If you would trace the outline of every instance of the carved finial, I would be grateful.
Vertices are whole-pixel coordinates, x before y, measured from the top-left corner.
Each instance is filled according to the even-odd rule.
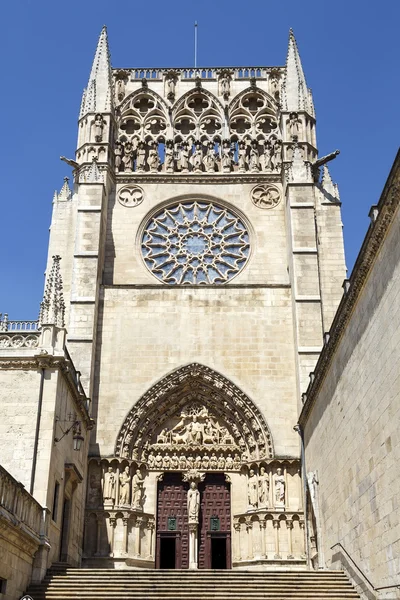
[[[340,199],[338,187],[332,180],[328,167],[325,163],[323,167],[321,186],[323,190],[331,201],[339,201]]]
[[[54,200],[55,201],[70,201],[72,197],[72,192],[70,188],[69,187],[69,179],[68,177],[64,177],[64,183],[58,195],[55,191]]]
[[[48,325],[54,325],[60,328],[64,328],[65,324],[65,304],[63,296],[63,287],[60,266],[61,257],[58,255],[54,255],[52,265],[49,275],[47,277],[44,295],[40,307],[39,322],[39,326]]]
[[[103,178],[97,164],[97,157],[93,157],[93,159],[91,165],[88,170],[86,176],[86,182],[89,183],[104,183]]]

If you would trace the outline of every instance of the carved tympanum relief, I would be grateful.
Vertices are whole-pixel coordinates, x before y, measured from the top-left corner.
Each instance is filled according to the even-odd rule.
[[[145,227],[142,238],[142,253],[145,264],[154,276],[166,284],[224,284],[241,271],[248,259],[250,252],[249,234],[243,221],[228,209],[213,202],[203,201],[186,201],[163,209],[152,217]]]

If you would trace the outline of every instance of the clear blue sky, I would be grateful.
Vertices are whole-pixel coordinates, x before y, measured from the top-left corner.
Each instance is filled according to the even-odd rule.
[[[0,100],[2,120],[1,137],[1,259],[0,312],[8,312],[11,319],[36,318],[42,294],[53,192],[60,189],[65,175],[70,175],[70,169],[58,159],[62,154],[73,158],[77,134],[77,119],[82,89],[86,85],[99,33],[103,24],[107,24],[113,66],[183,66],[193,64],[193,23],[197,18],[199,25],[198,65],[283,65],[285,61],[289,27],[295,30],[308,85],[313,89],[317,115],[317,133],[320,156],[339,148],[342,154],[331,165],[331,173],[341,192],[347,263],[351,269],[368,225],[368,210],[378,199],[399,145],[400,49],[400,3],[393,0],[369,2],[358,0],[317,1],[219,0],[155,0],[148,2],[92,0],[16,0],[2,3],[0,10],[2,29],[0,44],[2,91]]]

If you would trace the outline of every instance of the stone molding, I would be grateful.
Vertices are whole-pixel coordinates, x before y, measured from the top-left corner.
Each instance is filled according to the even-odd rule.
[[[192,173],[182,173],[176,172],[171,174],[165,173],[140,173],[125,174],[127,173],[116,175],[116,184],[128,184],[151,183],[155,184],[164,183],[171,183],[175,185],[179,183],[190,184],[243,184],[248,183],[253,184],[262,182],[269,183],[281,183],[282,179],[281,174],[253,173],[249,173],[243,174],[234,172],[230,173],[204,173],[200,174]]]
[[[304,403],[299,419],[299,424],[303,428],[306,423],[316,401],[319,392],[332,362],[333,357],[337,349],[370,273],[376,258],[382,246],[400,203],[400,150],[395,160],[377,207],[378,213],[376,219],[370,226],[363,243],[349,280],[345,280],[347,283],[345,291],[334,318],[329,334],[329,339],[324,345],[307,390],[303,395]]]

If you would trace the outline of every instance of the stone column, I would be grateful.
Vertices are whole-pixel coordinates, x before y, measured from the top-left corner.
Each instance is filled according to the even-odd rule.
[[[279,550],[279,522],[278,518],[273,520],[273,525],[275,532],[275,553],[274,558],[277,559],[281,559],[280,553]]]
[[[236,532],[235,536],[234,537],[235,543],[234,545],[236,560],[239,561],[241,560],[241,538],[240,534],[241,528],[241,523],[237,521],[238,522],[234,522],[233,526]]]
[[[253,538],[252,534],[253,522],[250,520],[246,520],[246,526],[248,541],[248,559],[251,560],[253,559]]]
[[[110,516],[109,521],[111,530],[110,549],[110,554],[109,554],[112,558],[114,555],[114,544],[115,532],[116,522],[116,518]]]
[[[147,524],[148,534],[148,554],[149,558],[153,558],[153,533],[155,528],[155,524],[154,520],[150,519]]]
[[[270,469],[269,474],[269,507],[271,507],[273,508],[275,504],[274,498],[274,494],[273,481],[272,469]]]
[[[123,550],[124,554],[128,555],[128,533],[129,515],[124,515],[122,521],[123,519]]]
[[[140,557],[140,540],[141,528],[142,520],[140,517],[136,517],[134,528],[135,529],[134,548],[134,554],[135,558]]]
[[[266,549],[266,521],[265,519],[260,521],[261,535],[262,555],[263,558],[267,558]]]
[[[307,558],[305,551],[305,524],[304,520],[300,520],[299,523],[299,528],[300,526],[302,544],[303,548],[303,553],[302,551],[301,558],[303,559]]]
[[[189,523],[189,569],[198,569],[198,523]]]
[[[293,524],[292,520],[286,520],[286,524],[288,535],[288,554],[287,558],[289,559],[293,559],[294,558],[293,553],[292,536]]]
[[[101,543],[101,524],[102,518],[98,513],[96,516],[97,534],[96,545],[96,549],[95,556],[100,556],[101,554],[100,541]]]
[[[298,506],[298,510],[301,511],[303,510],[303,488],[301,474],[301,469],[299,469],[297,470],[298,482],[298,493],[299,499]]]
[[[288,487],[288,482],[287,467],[285,464],[284,468],[284,472],[285,490],[285,497],[284,502],[285,510],[288,510],[289,506]]]
[[[117,468],[116,466],[115,475],[116,480],[115,489],[115,506],[119,506],[119,502],[120,482],[120,478],[119,480],[120,473],[119,462]]]

